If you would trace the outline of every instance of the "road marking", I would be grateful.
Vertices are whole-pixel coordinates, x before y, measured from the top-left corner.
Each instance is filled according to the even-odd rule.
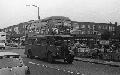
[[[79,72],[76,74],[81,74]]]
[[[66,71],[69,72],[71,71]]]
[[[59,70],[61,69],[56,69]]]
[[[36,64],[39,66],[41,64]]]
[[[72,71],[71,73],[73,73]]]

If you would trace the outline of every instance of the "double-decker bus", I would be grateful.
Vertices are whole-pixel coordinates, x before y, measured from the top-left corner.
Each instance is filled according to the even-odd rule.
[[[64,59],[64,61],[68,63],[72,63],[74,58],[74,52],[68,49],[69,46],[68,41],[69,43],[72,37],[73,39],[73,37],[69,35],[70,28],[71,26],[71,22],[68,18],[64,17],[50,17],[50,18],[40,21],[40,20],[36,22],[36,21],[28,23],[27,27],[26,28],[26,34],[25,43],[26,41],[25,50],[25,55],[26,53],[27,57],[31,58],[38,57],[41,59],[46,59],[50,62],[54,62],[56,58],[57,59]]]
[[[26,38],[25,54],[26,54],[28,58],[33,58],[37,57],[41,59],[47,59],[47,61],[51,63],[55,61],[55,59],[63,59],[64,61],[64,62],[68,63],[72,63],[74,59],[74,53],[73,51],[69,49],[69,44],[72,37],[73,36],[67,35],[30,35],[32,36],[27,35]]]

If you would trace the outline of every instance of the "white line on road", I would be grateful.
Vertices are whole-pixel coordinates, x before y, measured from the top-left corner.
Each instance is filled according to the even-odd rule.
[[[36,64],[39,66],[41,64]]]
[[[76,73],[79,74],[81,73]]]
[[[69,70],[68,72],[70,72]]]

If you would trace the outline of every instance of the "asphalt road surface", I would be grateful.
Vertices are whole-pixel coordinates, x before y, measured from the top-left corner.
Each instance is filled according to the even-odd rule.
[[[47,62],[43,61],[39,59],[30,59],[25,57],[24,53],[24,49],[10,49],[12,50],[7,49],[6,51],[16,52],[17,53],[21,54],[24,60],[24,63],[28,66],[30,67],[31,75],[120,75],[120,67],[114,67],[107,65],[98,64],[86,62],[78,61],[74,61],[73,64],[66,64],[62,62],[64,61],[60,60],[57,60],[55,63],[51,64]]]

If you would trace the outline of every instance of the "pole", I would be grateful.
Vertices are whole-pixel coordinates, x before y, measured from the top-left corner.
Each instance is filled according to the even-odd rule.
[[[38,20],[40,20],[39,11],[39,6],[38,9]]]
[[[35,5],[33,5],[31,6],[37,7],[38,11],[38,20],[40,20],[39,9],[39,7]],[[29,6],[31,5],[27,5],[25,6]]]

